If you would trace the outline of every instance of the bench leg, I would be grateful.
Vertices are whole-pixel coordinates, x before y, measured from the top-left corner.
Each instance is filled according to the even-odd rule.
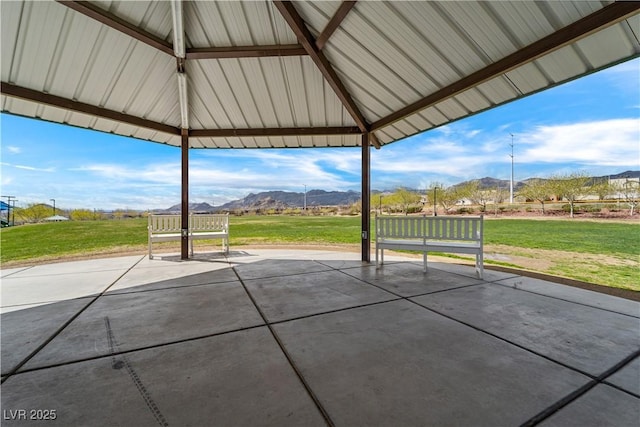
[[[149,254],[149,258],[150,260],[153,259],[152,250],[152,241],[153,240],[149,239],[148,250]]]
[[[426,273],[427,271],[427,251],[423,252],[423,272]]]
[[[223,243],[225,252],[227,254],[229,254],[230,249],[229,240],[227,239],[223,239]]]
[[[477,274],[480,279],[483,279],[484,274],[483,273],[484,268],[483,267],[483,258],[482,254],[476,254],[476,270]]]

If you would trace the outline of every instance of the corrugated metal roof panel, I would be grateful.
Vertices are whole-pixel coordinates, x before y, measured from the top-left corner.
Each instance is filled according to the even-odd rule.
[[[133,126],[127,125],[127,127],[121,123],[103,118],[97,118],[91,115],[75,112],[60,108],[38,104],[34,102],[8,97],[3,95],[1,101],[3,111],[9,111],[13,114],[45,120],[104,132],[133,137],[139,139],[152,141],[176,146],[180,146],[180,137]]]
[[[620,24],[606,29],[598,33],[577,42],[577,46],[582,50],[594,68],[599,68],[616,61],[617,59],[631,56],[640,52],[638,45],[638,39],[630,40]],[[616,44],[610,44],[610,40],[617,40]]]
[[[474,59],[478,56],[473,46],[463,32],[456,28],[451,28],[451,22],[447,14],[437,2],[395,2],[393,6],[395,13],[399,14],[412,31],[416,33],[419,39],[418,46],[425,45],[432,49],[442,67],[444,78],[440,83],[447,84],[477,69],[477,65]]]
[[[166,1],[138,0],[134,1],[112,1],[108,7],[101,6],[102,8],[117,16],[158,37],[167,41],[171,41],[171,30],[172,20],[170,2]]]
[[[357,2],[322,50],[368,123],[377,121],[569,24],[600,9],[610,2],[584,1],[543,2],[529,1],[484,2],[400,2]],[[175,127],[181,124],[178,97],[175,57],[56,2],[0,2],[2,36],[1,81]],[[206,129],[351,126],[356,124],[309,56],[212,60],[188,60],[186,64],[191,129]],[[433,104],[376,132],[382,144],[426,130],[640,54],[640,15],[631,18],[456,95]],[[248,2],[184,2],[186,41],[192,47],[250,46],[299,43],[294,34],[271,1]],[[179,145],[179,136],[43,105],[2,97],[3,111]],[[169,2],[143,1],[97,1],[90,4],[172,44],[172,22]],[[353,146],[361,143],[358,135],[341,136],[194,138],[194,147]],[[342,3],[338,1],[320,2],[293,2],[314,35],[320,34]]]
[[[463,92],[456,96],[460,103],[472,112],[474,108],[478,109],[483,110],[490,107],[492,105],[485,95],[476,89],[470,89]]]
[[[487,12],[480,2],[443,2],[438,4],[447,15],[452,24],[458,27],[473,44],[477,47],[476,52],[478,56],[478,51],[489,60],[495,61],[516,50],[516,48],[513,43],[501,29]]]
[[[0,37],[0,58],[1,60],[0,75],[3,82],[13,82],[12,72],[14,68],[14,64],[19,60],[18,56],[21,51],[15,48],[19,38],[19,30],[23,11],[24,3],[8,2],[0,2],[0,15],[3,17],[1,23],[2,37]]]
[[[200,88],[199,92],[191,97],[193,113],[202,128],[262,128],[354,125],[353,121],[344,124],[343,107],[334,93],[326,90],[324,79],[310,59],[301,57],[206,60],[199,61],[190,68],[189,76],[192,86]]]
[[[326,26],[329,21],[339,8],[342,2],[340,1],[320,1],[312,2],[300,2],[296,4],[296,8],[304,20],[312,34],[317,37]],[[349,19],[348,15],[346,19]]]
[[[175,108],[177,89],[175,84],[167,84],[174,81],[175,61],[166,55],[123,34],[114,31],[90,19],[54,3],[29,3],[24,4],[20,35],[10,50],[16,58],[9,67],[2,66],[3,80],[63,97],[160,122],[164,121],[174,125],[179,124],[179,116]],[[39,31],[28,31],[37,27]]]
[[[564,26],[576,21],[580,17],[586,16],[602,8],[606,4],[613,2],[608,0],[604,0],[602,1],[586,1],[546,2],[545,6],[550,11],[557,20],[557,27]]]
[[[297,44],[297,38],[270,1],[257,1],[245,2],[225,1],[223,2],[185,2],[185,25],[189,30],[188,35],[189,47],[201,48],[214,47],[285,44]]]

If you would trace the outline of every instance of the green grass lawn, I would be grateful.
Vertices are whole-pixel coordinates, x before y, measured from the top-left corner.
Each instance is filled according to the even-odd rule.
[[[516,219],[485,220],[485,244],[501,244],[511,246],[538,249],[549,249],[582,253],[631,256],[639,257],[640,253],[640,223],[600,222],[572,220],[538,220]]]
[[[549,258],[553,265],[542,272],[609,286],[640,290],[640,223],[601,222],[570,220],[490,219],[485,221],[485,246],[497,245],[511,254],[529,253],[529,256]],[[102,221],[73,221],[20,226],[1,229],[0,234],[0,263],[37,261],[84,254],[116,252],[126,250],[143,252],[147,245],[146,218]],[[245,216],[230,218],[231,246],[257,244],[360,244],[360,217]],[[486,263],[506,264],[488,259]],[[168,245],[180,248],[176,242]],[[516,263],[508,263],[512,266],[521,267]]]

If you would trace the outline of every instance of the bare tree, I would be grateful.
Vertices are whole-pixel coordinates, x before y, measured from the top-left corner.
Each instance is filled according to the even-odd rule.
[[[475,204],[480,205],[482,212],[485,212],[487,203],[491,200],[492,191],[487,189],[481,189],[479,181],[472,181],[473,185],[469,188],[470,192],[470,197],[471,201]]]
[[[590,176],[583,172],[577,172],[575,173],[554,176],[550,180],[550,184],[555,194],[567,200],[570,206],[570,217],[574,218],[574,210],[575,202],[591,192],[590,186],[586,185],[590,182]]]
[[[98,220],[105,219],[104,215],[102,213],[94,211],[87,209],[74,209],[69,213],[70,219],[78,221]]]
[[[418,193],[409,190],[405,188],[400,187],[395,191],[394,195],[397,202],[401,207],[404,214],[407,215],[410,207],[420,203],[421,197]]]
[[[616,189],[623,198],[628,205],[630,209],[630,216],[633,216],[635,209],[640,201],[640,181],[631,180],[627,179],[624,183],[621,183],[616,186]]]
[[[494,209],[494,213],[497,217],[498,213],[499,205],[503,203],[508,195],[509,195],[509,193],[506,188],[503,188],[499,186],[497,186],[493,191]]]
[[[592,193],[597,195],[599,200],[603,200],[613,192],[615,191],[614,187],[610,184],[609,179],[605,177],[606,178],[594,178],[590,188]]]
[[[41,203],[33,203],[22,209],[16,209],[15,213],[24,221],[27,222],[37,223],[50,216],[52,207]]]
[[[437,213],[437,205],[439,204],[443,206],[446,212],[448,203],[446,194],[447,188],[443,183],[439,182],[432,182],[426,190],[426,199],[428,204],[433,207],[435,216]]]
[[[540,179],[533,179],[528,182],[517,194],[521,196],[528,200],[532,200],[540,202],[542,210],[542,214],[545,215],[545,201],[548,200],[550,195],[553,191],[548,180]]]

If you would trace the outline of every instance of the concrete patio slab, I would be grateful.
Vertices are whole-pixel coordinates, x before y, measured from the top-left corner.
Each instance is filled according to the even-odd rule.
[[[264,323],[239,282],[231,282],[103,296],[88,308],[58,336],[51,341],[47,346],[22,368],[27,369],[81,360],[109,354],[113,351],[110,334],[114,335],[121,350],[129,350],[214,334],[260,325]]]
[[[327,425],[266,327],[229,334],[202,339],[31,372],[12,377],[2,387],[2,406],[5,411],[32,408],[56,410],[57,421],[38,423],[71,426],[206,426],[210,425],[231,426],[316,426]],[[33,421],[3,420],[3,426],[33,425]]]
[[[509,341],[596,377],[640,349],[640,319],[603,310],[493,284],[486,284],[412,298],[415,302]]]
[[[538,279],[524,276],[519,276],[499,281],[494,283],[543,295],[551,296],[555,298],[578,303],[640,318],[640,304],[634,301],[591,291],[574,287],[564,286]]]
[[[292,275],[331,270],[331,267],[316,262],[312,260],[277,259],[266,262],[261,262],[257,260],[251,263],[235,264],[234,268],[242,280],[247,280],[261,278],[279,277],[285,275]],[[236,263],[236,259],[232,259],[232,262]]]
[[[429,268],[432,268],[452,273],[469,276],[475,278],[477,278],[474,266],[451,263],[435,262],[429,262]],[[483,280],[487,282],[492,282],[520,276],[516,273],[503,272],[484,268]]]
[[[389,300],[398,298],[389,293],[366,284],[352,277],[337,271],[312,272],[303,274],[245,280],[245,285],[254,298],[269,322],[274,322],[331,311]],[[253,266],[260,266],[259,262]]]
[[[28,276],[31,277],[45,275],[50,276],[82,272],[88,273],[93,272],[100,272],[112,270],[125,271],[143,260],[146,257],[139,255],[131,256],[107,258],[94,259],[43,264],[36,265],[28,268],[19,276],[24,277]]]
[[[235,281],[237,277],[227,262],[190,262],[184,263],[174,262],[158,265],[138,264],[126,275],[118,280],[109,290],[109,294],[162,289],[185,286]]]
[[[463,275],[453,274],[434,268],[429,268],[428,272],[423,272],[422,264],[415,264],[406,262],[391,264],[386,263],[379,268],[353,269],[344,270],[344,272],[368,283],[381,287],[394,293],[405,297],[434,292],[482,283],[484,282],[479,279]]]
[[[638,357],[622,368],[621,370],[606,378],[606,382],[614,385],[634,394],[640,398],[640,357]]]
[[[345,426],[392,426],[458,425],[462,426],[519,425],[572,391],[588,382],[587,377],[420,307],[406,300],[402,300],[296,320],[274,325],[274,329],[336,425]]]
[[[27,266],[26,267],[8,268],[6,268],[0,269],[0,278],[2,278],[15,274],[19,272],[24,271],[33,267]]]
[[[1,307],[9,307],[22,305],[45,304],[77,298],[96,296],[108,289],[113,283],[127,271],[126,269],[107,269],[109,270],[98,271],[58,273],[54,275],[43,274],[29,275],[22,273],[3,278],[0,285]]]
[[[2,314],[1,321],[2,333],[0,334],[1,370],[3,375],[12,371],[16,366],[53,336],[67,322],[93,300],[93,298],[83,298],[64,301],[10,312]]]
[[[32,294],[73,296],[44,306],[33,302],[2,308],[2,405],[10,419],[21,409],[55,409],[59,426],[108,425],[330,425],[343,426],[374,425],[516,425],[547,422],[596,401],[617,400],[608,410],[633,414],[640,397],[638,393],[640,319],[630,315],[640,303],[612,301],[609,296],[588,295],[592,303],[577,289],[555,284],[535,283],[532,291],[511,287],[508,282],[519,277],[499,272],[487,279],[506,281],[500,284],[478,281],[471,266],[431,262],[426,276],[416,258],[397,256],[380,271],[360,261],[359,255],[317,250],[245,249],[232,250],[228,257],[220,253],[198,253],[194,259],[181,260],[179,254],[165,254],[153,260],[128,257],[54,266],[50,275],[46,265],[12,272],[2,283],[3,298],[24,299]],[[95,297],[77,298],[87,291],[79,275],[105,285]],[[10,278],[25,279],[24,286],[3,286]],[[623,426],[627,419],[617,412],[607,418]],[[21,420],[1,420],[13,426]],[[608,378],[593,377],[607,370]]]
[[[637,427],[640,419],[640,399],[634,397],[606,385],[598,385],[585,394],[541,423],[540,426],[574,427],[595,426]]]

